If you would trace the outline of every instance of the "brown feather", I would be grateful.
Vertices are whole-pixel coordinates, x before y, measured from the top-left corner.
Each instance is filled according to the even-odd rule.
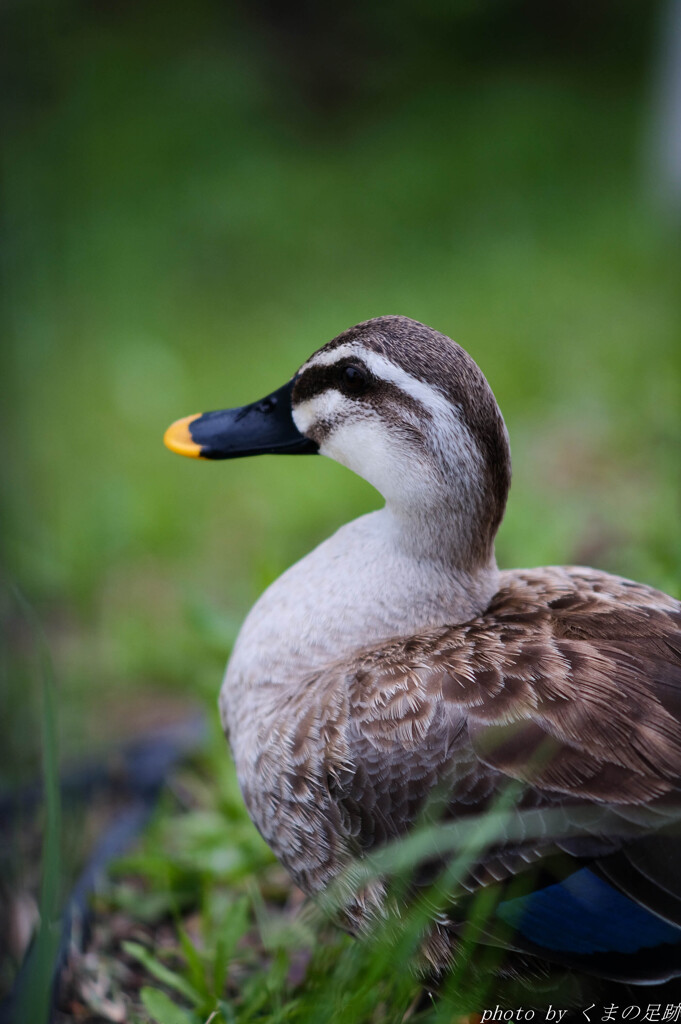
[[[466,888],[492,883],[555,854],[561,845],[573,855],[612,864],[613,851],[626,850],[634,835],[681,817],[681,727],[678,711],[681,694],[681,657],[675,653],[679,605],[666,595],[593,570],[545,569],[505,575],[505,583],[484,615],[468,624],[428,631],[420,637],[394,641],[358,655],[354,665],[343,665],[347,689],[340,713],[347,718],[343,758],[351,766],[333,793],[333,803],[343,811],[348,851],[368,850],[408,830],[436,788],[447,787],[446,816],[457,819],[484,811],[511,778],[527,784],[520,808],[574,804],[577,836],[553,836],[504,849],[503,837],[471,870]],[[662,900],[660,886],[681,901],[681,878],[670,869],[663,880],[648,879],[643,904],[655,910]],[[641,866],[633,855],[626,863],[630,889]],[[586,803],[595,810],[586,823],[581,812]],[[609,876],[616,882],[623,874],[613,866]],[[651,860],[653,875],[659,861]]]

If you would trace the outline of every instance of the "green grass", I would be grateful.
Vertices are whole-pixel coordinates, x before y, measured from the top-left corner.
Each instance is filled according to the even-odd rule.
[[[220,676],[240,620],[263,587],[342,522],[379,504],[372,488],[327,460],[254,459],[213,466],[174,458],[160,445],[164,428],[179,415],[249,401],[276,388],[323,342],[360,319],[388,312],[405,313],[451,334],[472,353],[490,380],[509,425],[515,478],[497,552],[502,566],[586,562],[679,593],[678,460],[680,369],[679,252],[676,238],[647,203],[641,149],[648,110],[641,72],[511,59],[423,79],[317,123],[289,95],[277,96],[236,15],[216,45],[200,16],[186,38],[179,15],[163,29],[150,13],[138,22],[78,19],[41,40],[50,99],[20,110],[5,138],[8,262],[4,373],[4,569],[20,586],[43,626],[56,669],[59,739],[68,755],[106,748],[156,716],[198,703],[214,719]],[[134,1003],[140,1020],[249,1020],[399,1021],[416,997],[417,985],[403,968],[412,953],[378,940],[366,946],[283,911],[289,893],[242,809],[225,746],[218,737],[183,779],[192,797],[167,796],[149,832],[101,905],[150,922],[143,995]],[[32,778],[41,763],[40,693],[28,670],[25,630],[7,601],[8,644],[3,666],[3,699],[11,717],[0,765],[4,785]],[[291,964],[313,946],[304,986],[290,983]],[[163,986],[149,955],[183,982]],[[408,1019],[445,1020],[443,1009],[425,1007]],[[173,941],[159,951],[154,938],[169,920]],[[113,942],[105,956],[131,966]]]
[[[180,809],[167,800],[139,850],[118,862],[113,882],[97,901],[100,936],[92,945],[104,974],[114,978],[113,962],[121,959],[143,972],[145,983],[140,991],[128,985],[126,993],[143,1021],[142,1006],[161,1024],[172,1024],[174,1006],[183,1024],[199,1024],[209,1018],[221,1024],[284,1020],[312,1024],[317,1021],[397,1024],[404,1020],[443,1024],[457,1014],[479,1010],[498,997],[492,975],[501,951],[477,946],[477,936],[500,896],[492,887],[471,903],[461,954],[436,1000],[425,995],[413,968],[420,962],[420,943],[435,910],[446,908],[478,852],[508,823],[517,793],[514,787],[501,794],[491,812],[463,826],[431,825],[363,862],[355,884],[380,876],[392,880],[388,905],[400,905],[367,934],[353,941],[332,925],[344,900],[342,886],[330,891],[318,905],[296,910],[284,874],[249,826],[229,772],[212,781],[210,792],[196,792],[218,760],[210,749],[200,761],[180,775],[180,789],[196,798],[195,810]],[[442,877],[415,896],[409,894],[411,871],[433,849],[454,854]],[[142,939],[108,941],[106,921],[124,916]],[[527,990],[506,984],[505,997],[526,1004],[532,998]],[[531,836],[534,823],[530,812],[523,825],[523,834]],[[561,990],[555,986],[549,994],[554,1004]],[[535,993],[535,1005],[540,1005],[545,994]],[[112,984],[113,999],[121,990]]]
[[[18,1024],[25,1024],[48,1019],[55,965],[61,935],[62,879],[62,822],[59,777],[59,754],[57,734],[56,691],[53,667],[44,635],[32,609],[18,591],[14,597],[20,613],[27,625],[35,655],[34,678],[41,692],[42,702],[41,726],[42,772],[45,814],[43,830],[42,873],[39,901],[39,921],[32,950],[26,964],[26,975],[16,1009]]]

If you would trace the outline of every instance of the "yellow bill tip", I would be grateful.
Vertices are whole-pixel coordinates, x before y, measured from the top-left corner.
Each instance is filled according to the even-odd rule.
[[[192,439],[189,425],[203,414],[199,413],[178,420],[169,426],[164,435],[164,443],[167,448],[176,453],[190,458],[201,458],[201,447]]]

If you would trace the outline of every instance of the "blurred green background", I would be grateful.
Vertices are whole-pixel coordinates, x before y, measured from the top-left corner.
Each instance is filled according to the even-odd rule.
[[[361,319],[402,312],[448,333],[470,351],[488,377],[508,423],[514,456],[514,483],[497,550],[502,567],[583,561],[679,593],[680,256],[678,223],[654,198],[656,63],[661,50],[663,4],[630,0],[546,0],[349,2],[342,5],[204,0],[194,3],[64,1],[3,6],[4,296],[2,355],[4,616],[8,640],[3,657],[0,782],[5,785],[34,777],[40,766],[40,690],[31,662],[35,638],[16,600],[19,589],[41,623],[55,664],[61,746],[65,758],[106,745],[196,701],[213,714],[224,661],[240,621],[264,585],[338,526],[381,501],[369,486],[325,459],[264,458],[212,465],[177,458],[162,448],[163,429],[180,415],[252,401],[282,384],[320,344]]]

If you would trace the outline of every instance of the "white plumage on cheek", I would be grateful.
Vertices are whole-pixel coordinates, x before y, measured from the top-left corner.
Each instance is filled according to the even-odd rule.
[[[416,456],[413,448],[401,442],[395,433],[390,431],[377,415],[359,419],[347,419],[331,432],[320,446],[320,452],[345,466],[365,479],[383,495],[388,502],[403,505],[423,500],[425,494],[432,486],[431,475],[428,465]]]
[[[381,417],[380,409],[358,399],[348,398],[335,388],[331,388],[295,406],[292,418],[300,431],[309,436],[317,423],[325,428],[319,451],[367,479],[392,504],[404,506],[414,504],[426,507],[441,499],[443,480],[447,481],[445,489],[459,490],[464,480],[477,481],[481,466],[481,455],[457,408],[436,388],[418,379],[382,355],[352,341],[329,351],[316,353],[300,371],[316,366],[330,366],[353,355],[362,361],[375,378],[395,385],[423,409],[423,416],[405,406],[400,414],[410,425],[428,434],[428,441],[421,448],[407,442],[395,424],[394,416]]]
[[[391,429],[374,408],[362,406],[355,400],[348,398],[335,389],[329,389],[293,408],[294,423],[302,433],[308,433],[319,423],[329,424],[330,431],[320,444],[319,452],[345,466],[369,482],[389,501],[394,500],[401,503],[422,499],[430,480],[429,466],[417,457],[412,447],[406,444],[397,431]]]
[[[311,431],[315,424],[324,423],[331,425],[338,423],[351,411],[352,402],[335,389],[330,388],[296,405],[292,410],[292,417],[296,426],[301,433],[305,434]]]

